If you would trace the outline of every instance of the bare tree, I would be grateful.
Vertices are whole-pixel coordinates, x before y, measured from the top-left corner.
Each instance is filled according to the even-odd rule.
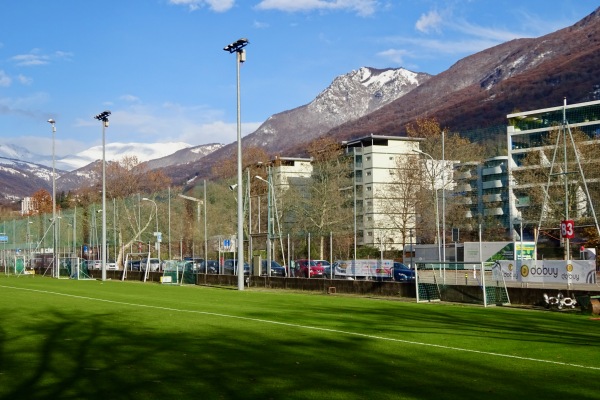
[[[388,184],[377,192],[377,201],[380,202],[380,208],[385,216],[385,225],[377,228],[387,230],[391,233],[385,237],[393,237],[395,233],[400,232],[402,250],[407,245],[406,240],[409,235],[411,229],[416,226],[417,214],[417,205],[424,194],[422,188],[422,184],[424,177],[424,172],[422,168],[416,167],[418,164],[418,155],[398,155],[395,160],[395,167],[392,173],[392,178]]]
[[[313,159],[313,170],[311,178],[306,186],[301,188],[293,188],[286,193],[286,199],[294,199],[287,202],[286,211],[292,213],[294,218],[293,228],[295,232],[302,234],[310,233],[314,237],[318,238],[318,246],[319,258],[324,258],[325,248],[325,238],[329,236],[331,232],[347,232],[352,226],[352,208],[346,201],[346,197],[339,190],[352,185],[352,181],[350,173],[350,160],[344,156],[343,150],[339,143],[329,138],[321,138],[309,145],[309,152]]]

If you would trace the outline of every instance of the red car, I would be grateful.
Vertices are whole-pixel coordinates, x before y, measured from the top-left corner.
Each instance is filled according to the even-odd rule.
[[[309,263],[309,260],[305,259],[295,260],[295,267],[294,271],[296,277],[302,277],[309,278],[317,277],[319,278],[324,277],[324,267],[313,260],[310,260],[310,268],[308,267]],[[310,276],[308,275],[310,270]]]

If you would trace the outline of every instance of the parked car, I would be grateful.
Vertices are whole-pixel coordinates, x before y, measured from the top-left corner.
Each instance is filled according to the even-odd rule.
[[[237,275],[237,260],[235,259],[227,259],[224,261],[223,268],[223,274],[228,275]],[[244,275],[250,275],[250,268],[248,263],[244,262]]]
[[[398,262],[393,262],[393,277],[395,281],[406,282],[415,281],[415,271],[411,269],[402,263]]]
[[[126,269],[132,271],[140,271],[141,269],[141,260],[128,260],[127,262]]]
[[[161,261],[157,258],[150,258],[148,259],[142,259],[141,262],[141,267],[144,272],[148,266],[149,271],[152,272],[160,271]]]
[[[102,263],[102,261],[100,260],[88,260],[86,261],[87,265],[87,268],[90,269],[101,269]]]
[[[331,271],[331,265],[329,261],[325,260],[314,260],[316,264],[322,266],[324,269],[324,275],[329,277],[328,272],[330,275]]]
[[[112,261],[106,263],[106,269],[109,270],[118,270],[118,267],[116,263]]]
[[[271,263],[270,276],[275,276],[284,277],[287,275],[286,268],[277,262],[271,259]],[[268,271],[267,270],[267,260],[262,260],[261,263],[261,276],[266,276]]]
[[[203,258],[193,257],[184,257],[184,261],[188,261],[192,263],[192,268],[193,272],[197,273],[204,272],[203,266],[204,264],[204,260]]]
[[[295,277],[315,278],[319,278],[324,277],[324,267],[318,264],[314,260],[310,260],[310,268],[309,265],[309,260],[305,259],[295,260]]]
[[[208,269],[208,273],[211,274],[218,274],[219,272],[219,264],[217,260],[207,260],[206,262],[204,261],[201,263],[199,273],[206,273],[206,268]]]

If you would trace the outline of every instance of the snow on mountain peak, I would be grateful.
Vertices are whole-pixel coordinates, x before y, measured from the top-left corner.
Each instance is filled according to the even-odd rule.
[[[139,162],[143,162],[167,156],[172,154],[179,150],[191,147],[190,144],[182,142],[158,143],[117,143],[106,144],[105,150],[105,157],[107,161],[119,161],[128,156],[136,156]],[[80,168],[102,158],[102,146],[95,146],[76,154],[68,156],[56,161],[57,168],[63,169],[68,171]]]
[[[397,80],[399,80],[412,85],[417,85],[419,82],[417,78],[417,74],[411,71],[409,71],[403,68],[395,69],[375,70],[367,67],[363,67],[358,70],[357,74],[360,78],[360,82],[366,87],[374,86],[379,88],[388,83]]]

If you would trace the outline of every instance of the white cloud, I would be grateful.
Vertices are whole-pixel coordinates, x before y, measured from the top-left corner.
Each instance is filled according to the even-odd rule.
[[[310,11],[317,10],[351,10],[362,16],[374,15],[377,4],[377,0],[263,0],[255,7],[264,10],[276,10],[288,12]]]
[[[11,85],[12,81],[12,79],[2,70],[0,70],[0,87],[7,87]]]
[[[389,49],[384,51],[377,53],[378,56],[385,58],[396,64],[401,66],[405,64],[404,58],[411,55],[409,51],[402,49]]]
[[[441,26],[443,21],[441,15],[437,11],[433,10],[426,14],[422,14],[418,21],[416,22],[415,27],[418,30],[424,33],[430,33],[431,31],[440,32],[441,30]]]
[[[509,31],[503,29],[484,27],[480,26],[464,21],[459,21],[448,25],[453,29],[462,33],[482,39],[491,40],[495,41],[495,44],[512,40],[512,39],[524,37],[529,37],[533,36],[525,33]]]
[[[19,66],[33,66],[44,65],[48,64],[48,57],[42,56],[35,54],[24,54],[22,55],[17,55],[12,57],[11,60],[15,62]]]
[[[73,55],[72,53],[61,51],[55,51],[54,53],[46,54],[41,53],[40,49],[32,49],[28,54],[24,54],[18,55],[11,57],[11,60],[19,66],[37,66],[49,64],[52,61],[62,59],[70,60]]]
[[[33,79],[29,77],[19,74],[17,77],[17,78],[21,84],[26,85],[30,85],[33,83]]]
[[[120,97],[121,100],[132,103],[136,103],[140,101],[140,99],[136,96],[128,94],[125,94]]]
[[[253,23],[253,27],[257,29],[265,29],[269,27],[269,24],[264,22],[256,21],[256,19]]]
[[[237,122],[224,122],[224,112],[204,106],[187,106],[175,103],[164,103],[160,105],[145,104],[139,101],[133,102],[127,101],[132,97],[138,99],[134,96],[127,95],[120,98],[128,104],[118,102],[111,107],[110,127],[107,133],[110,137],[125,137],[128,141],[145,142],[184,142],[196,145],[206,143],[231,143],[237,139]],[[79,118],[75,124],[76,128],[96,127],[98,122],[91,118]],[[242,128],[242,134],[251,133],[259,127],[261,123],[243,123]]]
[[[467,38],[463,39],[445,40],[426,39],[404,38],[395,38],[394,41],[400,43],[411,46],[411,47],[419,50],[416,52],[405,50],[394,50],[398,52],[403,52],[403,56],[417,57],[427,57],[430,50],[429,54],[433,53],[454,54],[470,54],[481,51],[494,46],[499,43],[496,41],[476,38],[472,39]],[[392,50],[386,50],[389,52]]]
[[[190,11],[195,11],[202,7],[207,6],[213,11],[218,12],[224,12],[230,10],[234,6],[235,0],[169,0],[169,4],[179,5],[183,5],[188,7]]]

